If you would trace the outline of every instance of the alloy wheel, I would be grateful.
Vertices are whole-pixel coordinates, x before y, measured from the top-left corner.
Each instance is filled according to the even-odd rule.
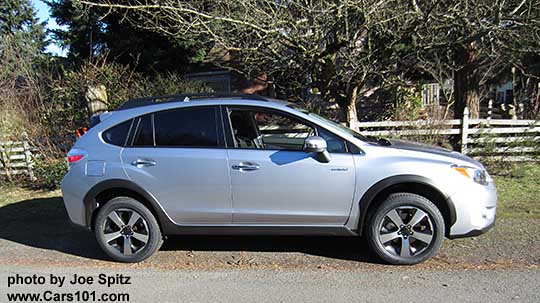
[[[133,255],[142,250],[147,244],[149,240],[149,231],[147,222],[139,213],[131,209],[123,208],[113,210],[108,214],[102,231],[106,244],[110,246],[119,252],[125,255]]]
[[[379,232],[378,237],[379,241],[387,252],[397,257],[406,258],[419,255],[427,249],[435,238],[434,225],[431,218],[426,212],[419,208],[414,206],[401,206],[392,209],[386,213],[378,228]]]

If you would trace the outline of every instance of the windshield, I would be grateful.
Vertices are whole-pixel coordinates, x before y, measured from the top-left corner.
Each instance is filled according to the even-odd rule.
[[[367,136],[361,134],[354,130],[329,119],[299,107],[293,104],[289,104],[288,106],[301,112],[307,114],[312,117],[320,121],[328,123],[342,130],[358,139],[363,141],[380,145],[390,145],[390,142],[387,140],[379,137]]]
[[[325,118],[317,114],[309,112],[305,112],[310,116],[323,121],[329,123],[333,125],[353,136],[358,139],[365,140],[369,139],[365,136],[359,133],[350,128],[331,120],[327,118]]]
[[[369,139],[365,136],[349,128],[329,119],[299,107],[293,104],[289,104],[288,106],[301,112],[307,114],[312,117],[320,121],[326,122],[336,127],[361,140],[369,141]]]

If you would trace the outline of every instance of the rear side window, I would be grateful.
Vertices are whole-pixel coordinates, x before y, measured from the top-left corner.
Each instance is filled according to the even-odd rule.
[[[156,146],[169,147],[218,147],[218,136],[215,107],[194,107],[192,108],[187,108],[170,110],[154,113],[154,118],[155,140]]]
[[[154,137],[152,125],[152,115],[148,114],[139,118],[137,122],[137,130],[134,136],[133,142],[133,146],[143,147],[154,146]]]
[[[132,123],[132,119],[124,122],[110,128],[104,132],[102,136],[104,141],[110,144],[120,146],[125,146],[128,134],[130,130]]]

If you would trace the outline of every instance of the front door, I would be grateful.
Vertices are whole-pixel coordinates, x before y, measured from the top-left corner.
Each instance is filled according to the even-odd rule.
[[[345,142],[329,132],[304,122],[286,113],[255,108],[231,108],[227,111],[235,147],[228,150],[233,200],[233,223],[238,224],[271,225],[341,225],[346,222],[351,208],[355,184],[355,172],[352,154],[348,153]],[[315,159],[314,155],[302,151],[304,140],[310,135],[319,135],[327,140],[332,160],[328,163],[321,163]]]
[[[177,224],[228,224],[232,223],[231,204],[231,194],[227,161],[227,153],[223,146],[221,128],[216,119],[218,110],[214,107],[204,106],[168,110],[145,115],[135,120],[137,127],[130,147],[126,147],[122,153],[122,159],[128,175],[131,180],[154,195],[170,218]]]

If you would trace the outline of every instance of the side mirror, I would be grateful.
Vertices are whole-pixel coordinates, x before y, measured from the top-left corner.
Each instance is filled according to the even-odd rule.
[[[318,136],[311,136],[307,138],[306,137],[304,144],[303,150],[308,153],[316,153],[316,158],[319,162],[326,163],[330,162],[330,155],[327,150],[327,145],[326,141],[322,138]]]
[[[326,141],[322,138],[318,136],[311,136],[306,138],[304,144],[304,148],[303,146],[304,151],[309,153],[312,152],[319,153],[324,151],[327,149],[327,145]]]

